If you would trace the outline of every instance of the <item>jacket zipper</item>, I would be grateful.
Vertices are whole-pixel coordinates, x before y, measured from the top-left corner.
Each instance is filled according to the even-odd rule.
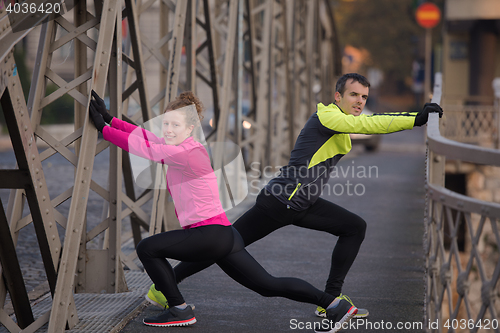
[[[298,190],[301,185],[301,183],[298,183],[298,184],[295,189],[292,193],[288,199],[290,201],[294,195]]]

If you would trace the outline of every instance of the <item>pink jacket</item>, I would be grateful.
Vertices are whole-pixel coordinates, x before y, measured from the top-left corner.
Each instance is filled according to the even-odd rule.
[[[156,162],[168,165],[166,177],[168,189],[174,201],[179,222],[183,228],[190,228],[205,225],[213,224],[230,225],[220,202],[217,181],[216,177],[211,166],[208,154],[203,145],[190,137],[178,145],[167,145],[163,139],[146,130],[113,117],[111,127],[107,126],[103,127],[103,135],[104,139],[133,154]]]

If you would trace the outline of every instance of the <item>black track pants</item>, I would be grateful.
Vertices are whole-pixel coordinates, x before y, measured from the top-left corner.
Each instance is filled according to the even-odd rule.
[[[266,297],[281,296],[297,301],[319,305],[325,308],[334,300],[333,296],[321,291],[304,281],[296,278],[277,278],[272,276],[245,250],[243,241],[239,233],[231,226],[210,225],[190,229],[169,231],[146,238],[137,245],[137,253],[151,279],[156,284],[156,289],[162,292],[171,306],[182,304],[184,300],[177,286],[174,272],[166,257],[187,262],[216,262],[226,274],[242,285]]]
[[[365,236],[366,222],[359,216],[331,202],[320,198],[308,209],[300,212],[290,209],[263,189],[256,199],[256,204],[236,221],[233,226],[241,235],[246,246],[266,236],[272,232],[284,226],[293,225],[315,230],[324,231],[339,237],[332,254],[330,272],[324,292],[337,297],[340,293],[346,276],[357,255]],[[187,277],[192,275],[211,265],[215,261],[206,261],[197,263],[182,262],[175,267],[176,279],[178,283]]]

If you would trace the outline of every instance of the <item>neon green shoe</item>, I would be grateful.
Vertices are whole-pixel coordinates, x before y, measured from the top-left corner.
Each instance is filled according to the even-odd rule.
[[[156,285],[152,284],[146,296],[145,297],[147,301],[156,306],[163,309],[168,309],[169,307],[168,302],[165,297],[160,291],[156,290],[155,286]],[[196,307],[192,304],[188,304],[191,308],[193,311]]]
[[[165,297],[160,291],[156,290],[155,286],[156,285],[152,284],[145,298],[152,304],[163,309],[167,309],[169,308],[168,303]]]
[[[368,317],[369,313],[368,309],[364,309],[358,308],[358,311],[354,318],[364,318]],[[316,316],[326,318],[326,310],[321,307],[319,305],[315,311]],[[338,298],[343,299],[347,301],[352,305],[354,306],[354,305],[348,296],[346,295],[341,294]]]

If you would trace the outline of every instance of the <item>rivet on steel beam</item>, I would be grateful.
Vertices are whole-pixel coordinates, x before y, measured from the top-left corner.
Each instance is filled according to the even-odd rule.
[[[63,306],[65,305],[65,302],[60,302],[60,305]]]
[[[45,213],[48,214],[49,214],[49,209],[46,209]]]
[[[86,183],[86,180],[82,180],[82,183]]]
[[[35,170],[36,175],[37,174],[39,173],[39,169],[37,167]]]
[[[77,283],[78,286],[82,286],[82,283],[80,282]]]
[[[84,258],[82,256],[78,256],[78,260],[82,260]]]
[[[115,260],[116,256],[115,258],[115,255],[112,255],[111,258],[111,260]]]
[[[28,128],[25,124],[24,129],[26,132],[28,129]]]
[[[84,170],[88,170],[88,167],[84,167]]]
[[[113,216],[112,219],[114,221],[116,221],[116,216]]]
[[[104,65],[104,63],[101,63],[100,66],[103,67]]]
[[[35,160],[35,156],[33,154],[32,159],[33,160]]]
[[[77,233],[78,231],[78,229],[74,229],[73,232]]]
[[[46,197],[44,196],[42,196],[42,201],[45,201],[46,199]]]
[[[115,282],[111,282],[111,286],[115,286]]]
[[[115,273],[115,269],[113,267],[111,270],[111,273]]]
[[[59,248],[55,248],[55,252],[58,253],[59,252]]]
[[[116,204],[118,202],[116,200],[112,200],[112,204]]]
[[[40,182],[39,185],[40,188],[44,185]]]
[[[78,269],[78,273],[82,273],[84,271],[82,269]]]
[[[48,223],[49,227],[52,227],[54,225],[52,224],[54,223],[50,222]]]

